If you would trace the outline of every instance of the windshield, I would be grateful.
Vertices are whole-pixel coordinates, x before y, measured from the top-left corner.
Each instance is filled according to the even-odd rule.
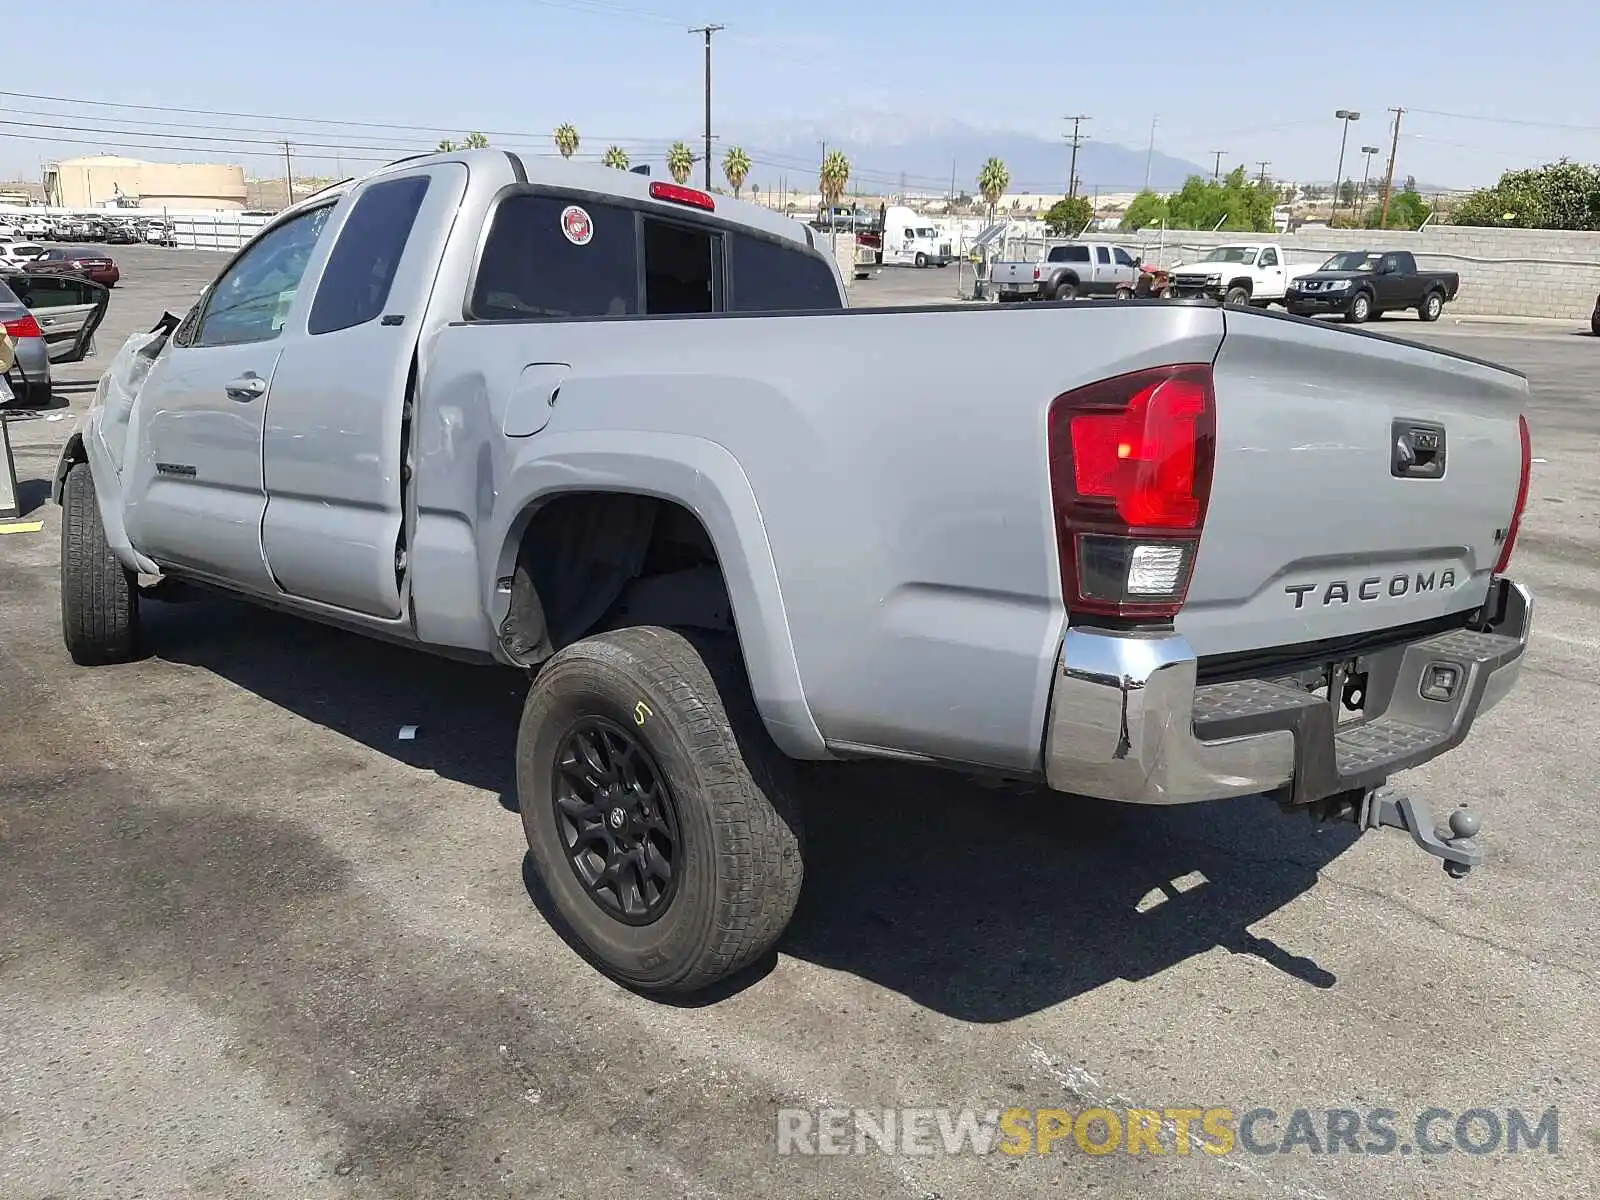
[[[1219,262],[1248,264],[1254,262],[1259,248],[1254,246],[1227,246],[1214,249],[1197,261],[1202,262]]]
[[[936,237],[936,231],[932,228],[926,227],[916,229],[917,238],[931,239]]]
[[[1346,252],[1332,255],[1319,269],[1325,271],[1371,272],[1376,268],[1379,256],[1362,252]]]

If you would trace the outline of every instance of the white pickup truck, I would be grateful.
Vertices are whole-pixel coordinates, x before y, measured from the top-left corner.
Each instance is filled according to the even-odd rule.
[[[1174,295],[1180,298],[1211,297],[1232,305],[1251,305],[1261,307],[1284,302],[1290,280],[1317,271],[1318,263],[1289,264],[1284,248],[1274,243],[1239,243],[1214,247],[1196,260],[1175,265],[1170,273]]]

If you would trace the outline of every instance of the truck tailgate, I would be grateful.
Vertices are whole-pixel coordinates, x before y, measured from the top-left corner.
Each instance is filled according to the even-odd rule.
[[[990,279],[992,285],[1009,284],[1034,283],[1035,264],[1031,262],[1013,262],[1003,261],[992,263],[990,267]]]
[[[1527,380],[1515,372],[1428,349],[1265,314],[1228,310],[1224,340],[1215,362],[1216,459],[1209,505],[1188,598],[1175,624],[1201,656],[1253,651],[1373,633],[1458,614],[1483,603],[1515,506],[1523,463],[1519,418],[1527,397]],[[1413,451],[1409,469],[1397,444],[1404,440]]]

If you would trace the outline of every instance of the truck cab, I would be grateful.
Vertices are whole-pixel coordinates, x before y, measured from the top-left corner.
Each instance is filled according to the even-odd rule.
[[[1250,304],[1259,307],[1284,300],[1290,279],[1312,270],[1310,266],[1290,267],[1284,250],[1279,244],[1252,242],[1228,244],[1209,249],[1197,259],[1174,266],[1171,278],[1175,295],[1181,298],[1209,297],[1234,305]]]
[[[942,235],[929,219],[904,206],[889,206],[884,211],[883,248],[883,261],[887,264],[914,266],[918,268],[947,266],[954,258],[950,239]]]

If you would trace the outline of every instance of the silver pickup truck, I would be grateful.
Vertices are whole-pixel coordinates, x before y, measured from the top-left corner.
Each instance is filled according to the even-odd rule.
[[[124,346],[58,464],[64,641],[79,664],[125,661],[139,653],[140,600],[199,583],[346,628],[533,674],[515,753],[520,810],[544,909],[609,974],[643,992],[699,990],[766,954],[788,922],[801,885],[801,837],[789,761],[888,757],[1143,806],[1269,793],[1289,809],[1403,829],[1456,873],[1481,862],[1476,814],[1463,808],[1437,831],[1425,806],[1386,787],[1390,775],[1450,750],[1514,682],[1529,634],[1530,596],[1505,575],[1529,481],[1524,378],[1493,365],[1292,318],[1195,302],[1058,308],[847,310],[839,272],[800,224],[757,207],[617,171],[484,150],[406,160],[286,210],[228,263],[189,313]]]

